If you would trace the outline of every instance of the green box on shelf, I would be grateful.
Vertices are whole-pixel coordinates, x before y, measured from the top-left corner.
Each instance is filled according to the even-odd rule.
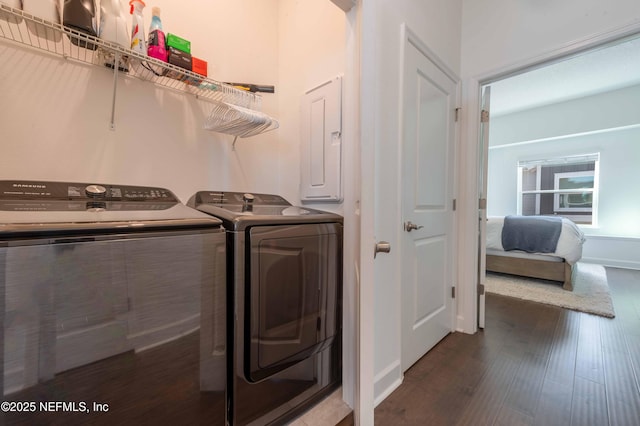
[[[167,48],[172,47],[186,53],[191,53],[191,42],[187,40],[173,34],[168,33],[166,37],[166,44]]]

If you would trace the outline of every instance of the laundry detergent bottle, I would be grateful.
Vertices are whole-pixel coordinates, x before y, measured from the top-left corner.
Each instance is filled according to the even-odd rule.
[[[126,48],[130,47],[129,35],[127,29],[125,10],[121,1],[119,0],[101,0],[100,34],[99,37],[106,41],[118,44]]]
[[[160,17],[160,7],[152,7],[152,19],[149,31],[148,42],[148,56],[167,62],[168,58],[166,47],[165,35],[162,28],[162,23]]]
[[[124,48],[129,49],[130,45],[129,34],[127,27],[126,17],[126,10],[121,0],[100,0],[100,24],[99,37],[107,42],[116,44]],[[98,49],[98,56],[105,66],[112,68],[118,67],[119,70],[129,72],[129,61],[127,55],[119,55],[110,49]]]
[[[131,50],[142,55],[147,55],[147,50],[144,33],[144,29],[143,10],[146,4],[141,0],[130,0],[130,14],[132,15],[131,36]]]

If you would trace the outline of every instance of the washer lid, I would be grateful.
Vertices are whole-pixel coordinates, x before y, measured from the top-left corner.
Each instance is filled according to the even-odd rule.
[[[116,185],[33,181],[0,181],[0,236],[28,233],[67,232],[78,233],[82,231],[99,232],[113,231],[122,232],[134,232],[174,228],[217,227],[221,226],[221,221],[184,206],[172,192],[164,188]]]
[[[239,230],[253,225],[299,223],[325,223],[334,222],[342,223],[344,218],[334,213],[303,207],[293,206],[283,198],[277,195],[235,192],[207,191],[199,191],[190,198],[188,205],[206,213],[222,219],[225,227],[229,229]]]

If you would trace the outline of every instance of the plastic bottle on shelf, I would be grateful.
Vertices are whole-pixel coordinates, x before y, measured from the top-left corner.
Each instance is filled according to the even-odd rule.
[[[93,36],[97,36],[96,8],[94,0],[64,0],[63,15],[63,25],[79,32]],[[93,50],[97,48],[96,44],[88,42],[76,36],[72,33],[68,33],[69,37],[72,43],[81,47],[87,48]]]
[[[165,35],[162,28],[162,23],[160,17],[160,7],[152,7],[152,19],[149,31],[148,42],[148,56],[167,62],[168,60],[166,45]]]
[[[121,1],[122,0],[101,0],[101,13],[99,37],[106,41],[118,44],[126,48],[130,48],[129,35],[127,29],[125,10]]]
[[[129,0],[130,7],[130,14],[132,15],[131,38],[131,42],[130,46],[133,51],[143,55],[147,55],[147,50],[144,33],[144,29],[143,10],[146,4],[141,0]]]
[[[61,24],[59,4],[57,0],[23,0],[23,11],[37,17],[54,24]],[[26,20],[27,28],[34,36],[44,38],[53,42],[59,42],[62,37],[62,31],[42,24]]]
[[[125,9],[121,0],[100,0],[100,22],[99,37],[108,42],[116,44],[124,48],[129,49],[130,45],[129,34],[127,28]],[[115,68],[116,54],[112,49],[98,49],[100,59],[106,67]],[[127,55],[120,55],[117,66],[119,70],[126,72],[129,70],[129,61]]]
[[[18,24],[22,22],[22,17],[18,15],[14,15],[8,12],[0,10],[0,19],[4,20],[8,22]],[[22,9],[22,4],[21,0],[0,0],[0,3],[3,3],[12,8],[17,9]]]

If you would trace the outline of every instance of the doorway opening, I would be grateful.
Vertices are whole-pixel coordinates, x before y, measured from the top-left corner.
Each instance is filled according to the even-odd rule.
[[[640,158],[640,147],[637,143],[640,133],[640,73],[640,33],[627,37],[535,66],[507,77],[484,82],[482,89],[490,88],[490,120],[482,125],[487,126],[485,140],[481,141],[479,165],[480,199],[486,199],[486,209],[482,211],[479,250],[479,283],[486,284],[485,259],[489,235],[485,227],[486,217],[543,215],[563,217],[573,221],[586,236],[580,261],[615,266],[616,259],[604,259],[594,248],[605,238],[613,253],[624,252],[620,239],[640,237],[640,227],[631,216],[640,208],[640,201],[627,192],[637,178],[635,170]],[[479,325],[483,328],[484,298],[483,294],[479,298]]]

